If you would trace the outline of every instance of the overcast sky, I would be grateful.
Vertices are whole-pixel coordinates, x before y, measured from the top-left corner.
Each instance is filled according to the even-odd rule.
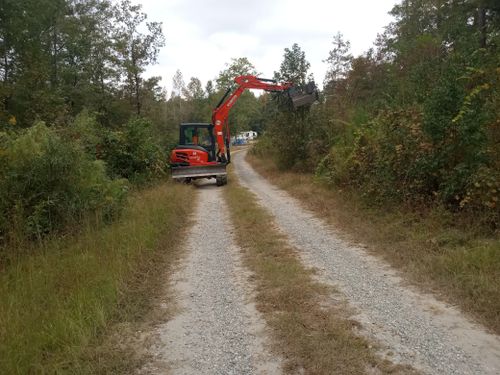
[[[358,55],[370,48],[376,37],[392,19],[388,14],[397,0],[220,0],[135,0],[143,5],[143,9],[148,15],[148,20],[162,22],[166,43],[160,53],[158,64],[147,68],[146,76],[158,75],[163,77],[162,85],[170,92],[172,88],[172,78],[176,70],[180,68],[186,84],[192,76],[200,78],[204,86],[209,79],[214,79],[232,58],[247,57],[256,67],[263,77],[272,77],[274,71],[279,69],[285,48],[297,43],[305,52],[316,81],[321,85],[328,65],[324,62],[332,45],[332,38],[339,30],[350,43],[353,54]]]

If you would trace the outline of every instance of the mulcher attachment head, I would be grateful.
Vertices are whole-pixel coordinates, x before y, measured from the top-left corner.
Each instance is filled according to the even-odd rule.
[[[316,101],[317,101],[319,96],[317,88],[313,80],[307,84],[305,86],[303,90],[300,90],[295,87],[291,88],[288,93],[292,102],[294,109],[296,109],[300,107],[312,105]]]

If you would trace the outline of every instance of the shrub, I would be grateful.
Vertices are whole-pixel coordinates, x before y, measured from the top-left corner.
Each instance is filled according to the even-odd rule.
[[[274,149],[273,148],[273,141],[268,134],[263,134],[260,138],[259,136],[257,143],[251,148],[249,152],[254,155],[258,156],[259,158],[263,158],[272,157]]]
[[[270,137],[273,141],[272,147],[273,151],[273,156],[277,164],[280,169],[303,169],[303,163],[307,158],[307,147],[309,136],[307,127],[309,120],[308,112],[305,108],[292,112],[286,112],[280,113],[270,127],[268,131]]]
[[[352,152],[352,147],[346,146],[342,144],[338,144],[333,146],[328,154],[321,159],[316,168],[316,176],[330,184],[337,186],[348,186],[352,181],[351,174],[352,162],[351,158]]]
[[[151,125],[147,120],[140,118],[136,118],[129,121],[121,131],[107,131],[104,136],[103,151],[103,158],[109,167],[109,171],[112,176],[127,178],[132,182],[141,183],[145,182],[154,178],[164,176],[167,166],[167,156],[158,143],[152,136]]]
[[[17,136],[4,134],[0,146],[1,177],[0,182],[0,236],[5,237],[11,235],[17,235],[39,238],[54,230],[60,229],[69,224],[81,222],[83,218],[91,213],[98,218],[108,220],[120,212],[128,188],[123,180],[111,180],[106,176],[104,163],[90,158],[77,143],[63,139],[51,128],[46,127],[44,123],[38,123],[31,128]]]
[[[496,160],[495,148],[485,135],[485,123],[493,123],[491,118],[482,121],[477,112],[482,110],[482,104],[466,99],[462,111],[447,123],[442,124],[441,135],[438,139],[425,128],[425,121],[421,110],[416,107],[403,110],[383,112],[372,121],[358,131],[354,143],[345,145],[339,141],[333,145],[329,153],[319,164],[316,171],[318,176],[337,186],[350,186],[358,188],[370,202],[408,202],[413,204],[433,202],[437,200],[453,210],[467,209],[482,213],[488,221],[495,222],[500,218],[498,203],[500,186],[500,177],[495,166]],[[476,96],[477,90],[468,97]]]
[[[330,153],[322,160],[317,169],[317,174],[337,185],[346,186],[352,185],[360,188],[365,195],[371,200],[380,199],[406,200],[431,195],[434,189],[433,173],[427,173],[430,167],[429,161],[433,151],[431,143],[421,128],[421,115],[418,109],[413,108],[402,111],[387,111],[383,113],[355,133],[353,142],[338,142],[332,147]]]
[[[62,129],[65,133],[65,136],[79,143],[85,152],[93,158],[97,159],[101,159],[104,129],[98,122],[95,115],[86,109],[83,109],[67,127]]]
[[[485,219],[494,226],[497,226],[500,221],[500,172],[486,167],[482,167],[475,173],[471,177],[461,200],[460,201],[460,208],[467,210],[487,212],[489,214]]]

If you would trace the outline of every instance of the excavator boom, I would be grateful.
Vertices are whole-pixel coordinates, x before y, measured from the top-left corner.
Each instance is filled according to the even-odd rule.
[[[226,148],[228,148],[230,137],[228,122],[229,112],[243,92],[248,89],[260,89],[272,92],[285,91],[290,89],[293,85],[289,82],[279,83],[274,80],[261,78],[251,75],[237,76],[234,81],[238,87],[231,94],[231,89],[228,90],[214,110],[212,114],[212,122],[213,124],[218,146],[218,154],[224,161],[229,162],[230,160],[230,155]]]

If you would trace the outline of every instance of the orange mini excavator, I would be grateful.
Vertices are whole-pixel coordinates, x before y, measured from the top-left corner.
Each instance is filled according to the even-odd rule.
[[[290,82],[280,83],[274,80],[261,78],[249,75],[235,77],[236,88],[229,88],[219,102],[212,114],[212,123],[186,123],[180,125],[179,145],[172,150],[170,160],[173,179],[182,179],[187,182],[201,178],[215,178],[218,186],[225,185],[227,181],[227,174],[226,167],[230,160],[230,135],[228,121],[229,112],[243,92],[247,89],[260,89],[272,92],[286,92],[289,96],[294,107],[309,105],[317,100],[317,91],[313,81],[306,86],[305,92],[301,93],[296,90]]]

